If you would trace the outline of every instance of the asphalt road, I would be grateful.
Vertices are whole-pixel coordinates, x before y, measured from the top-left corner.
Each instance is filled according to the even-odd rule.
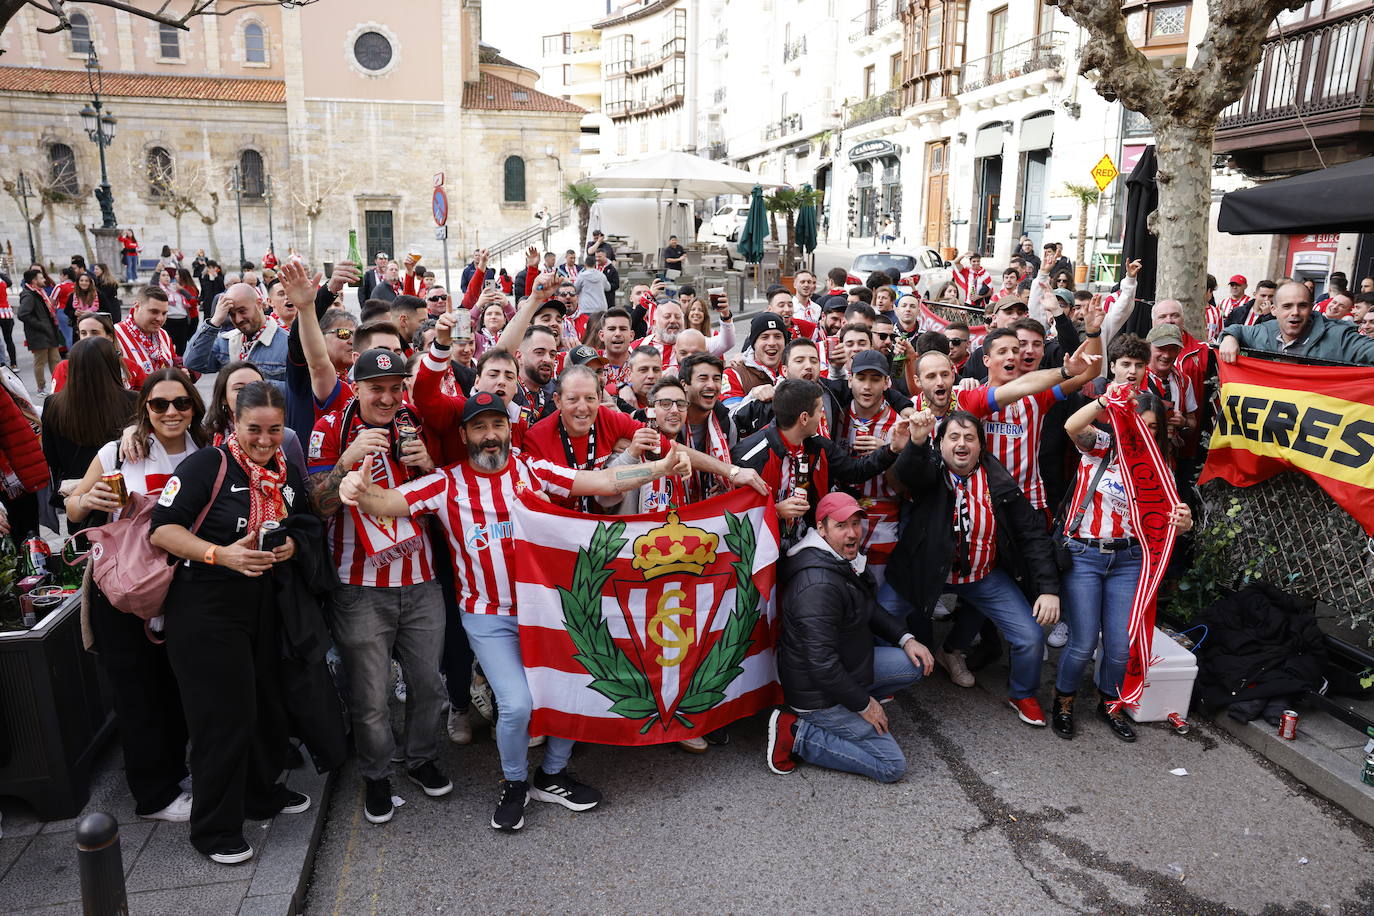
[[[494,746],[484,729],[467,749],[445,743],[441,764],[456,786],[450,797],[429,800],[408,782],[393,787],[408,803],[383,827],[362,819],[362,785],[350,764],[336,786],[306,905],[308,914],[569,912],[574,913],[857,912],[1199,914],[1368,914],[1374,911],[1373,834],[1210,726],[1196,725],[1186,738],[1160,726],[1142,727],[1139,743],[1124,746],[1091,717],[1072,743],[1022,725],[1002,703],[1001,670],[968,691],[954,687],[941,675],[896,699],[887,712],[910,763],[905,780],[888,786],[804,765],[787,778],[773,775],[763,763],[764,719],[735,723],[730,744],[696,758],[671,748],[624,749],[582,745],[573,760],[574,771],[607,794],[600,809],[581,814],[533,801],[520,834],[504,835],[488,827],[500,773]]]

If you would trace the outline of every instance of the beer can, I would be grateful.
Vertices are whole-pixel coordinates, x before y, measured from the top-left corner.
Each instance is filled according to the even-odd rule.
[[[21,596],[20,600],[21,612],[21,622],[23,627],[31,629],[37,625],[37,610],[34,605],[33,600],[29,595],[26,594]]]
[[[407,424],[397,424],[396,430],[399,445],[403,448],[407,443],[419,439],[419,430],[414,426]]]
[[[1292,710],[1284,710],[1281,719],[1278,730],[1278,736],[1286,740],[1295,740],[1298,721],[1298,714]]]
[[[128,493],[122,473],[117,471],[101,475],[101,481],[113,491],[121,507],[125,506],[128,501]]]
[[[259,530],[259,550],[267,550],[272,549],[266,545],[269,535],[281,528],[281,524],[277,521],[267,520],[262,523]]]
[[[1362,782],[1370,786],[1374,786],[1374,751],[1365,756],[1361,777]]]

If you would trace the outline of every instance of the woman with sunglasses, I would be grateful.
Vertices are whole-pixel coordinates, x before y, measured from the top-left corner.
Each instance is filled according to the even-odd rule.
[[[42,448],[50,470],[54,503],[73,490],[92,466],[99,449],[118,436],[133,415],[138,395],[126,388],[122,376],[122,368],[114,344],[98,336],[76,341],[68,359],[57,367],[63,371],[62,381],[67,382],[46,401],[43,413]],[[69,534],[80,529],[79,519],[69,518]]]
[[[179,692],[164,644],[148,638],[142,618],[116,610],[93,583],[89,592],[89,617],[97,660],[105,670],[111,687],[123,751],[125,774],[139,817],[184,823],[191,817],[192,797],[180,787],[188,774],[186,762],[187,729]],[[67,516],[74,523],[103,523],[118,517],[121,504],[115,493],[101,478],[116,471],[122,474],[126,491],[157,497],[183,460],[206,443],[199,424],[205,409],[195,388],[179,370],[166,369],[155,372],[145,383],[137,401],[135,431],[146,457],[132,462],[120,458],[118,441],[108,441],[98,452],[76,489],[66,498]],[[72,351],[103,345],[99,339],[79,342]]]
[[[293,560],[302,531],[299,518],[310,513],[305,477],[288,462],[281,446],[285,425],[285,396],[269,382],[256,380],[237,391],[233,430],[221,446],[203,449],[185,460],[165,487],[152,516],[151,543],[186,561],[177,570],[166,599],[166,647],[177,681],[190,733],[194,798],[190,815],[191,845],[219,864],[238,864],[254,856],[243,830],[245,818],[260,819],[307,810],[311,799],[275,781],[283,769],[289,742],[280,676],[281,635],[273,566]],[[268,534],[281,528],[290,533],[282,539]],[[203,521],[195,532],[191,530],[204,509]],[[222,469],[222,486],[214,489]]]
[[[225,365],[217,375],[210,404],[203,421],[204,433],[212,446],[221,446],[234,431],[238,394],[252,382],[264,380],[264,376],[254,363],[247,361],[235,361]],[[282,435],[282,448],[290,464],[301,471],[302,476],[308,476],[302,445],[295,431],[287,426]]]

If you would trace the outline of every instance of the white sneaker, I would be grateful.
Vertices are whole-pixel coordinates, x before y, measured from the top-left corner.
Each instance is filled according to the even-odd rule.
[[[473,709],[486,720],[494,724],[496,720],[495,703],[494,694],[487,679],[483,675],[474,674],[469,691]]]
[[[1067,643],[1069,635],[1069,631],[1067,623],[1061,620],[1055,626],[1047,637],[1046,641],[1049,647],[1060,648],[1064,647]]]
[[[471,724],[466,710],[458,710],[450,707],[447,717],[447,732],[451,742],[461,745],[467,745],[471,743],[473,736]]]
[[[952,682],[960,687],[969,688],[975,685],[975,677],[968,668],[965,659],[965,652],[955,650],[950,652],[938,651],[933,655],[936,663],[945,668]]]
[[[193,798],[189,792],[183,792],[162,810],[146,815],[141,815],[146,819],[154,819],[172,822],[188,822],[191,814]]]
[[[392,664],[393,688],[394,694],[397,700],[403,703],[407,700],[407,688],[402,668],[397,661],[393,659]]]

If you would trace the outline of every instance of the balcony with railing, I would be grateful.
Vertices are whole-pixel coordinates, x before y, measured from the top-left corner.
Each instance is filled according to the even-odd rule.
[[[802,118],[799,112],[787,116],[776,122],[766,125],[763,131],[763,140],[766,142],[779,139],[801,131],[802,127]]]
[[[1314,141],[1349,138],[1374,130],[1374,11],[1368,7],[1343,17],[1289,25],[1285,34],[1266,41],[1254,76],[1242,97],[1221,113],[1216,127],[1215,146],[1216,152],[1273,151],[1310,145],[1308,132]]]
[[[639,98],[613,101],[604,103],[605,114],[613,120],[623,119],[632,117],[659,114],[681,105],[684,99],[684,87],[680,84],[671,84],[663,89],[662,93]]]
[[[631,76],[641,75],[661,67],[671,59],[683,56],[686,50],[686,38],[673,38],[665,42],[659,50],[637,57],[633,62],[629,62],[626,73]]]
[[[1041,71],[1062,69],[1065,64],[1065,32],[1053,31],[1040,34],[1027,41],[1021,42],[964,64],[961,71],[960,84],[962,93],[972,92],[1020,76]]]
[[[868,98],[849,106],[845,126],[850,128],[871,122],[886,117],[895,116],[900,112],[901,96],[901,89],[893,89],[881,95]]]
[[[722,160],[727,158],[727,145],[723,142],[717,141],[709,144],[706,148],[706,157],[712,160]]]
[[[783,59],[784,63],[790,62],[806,54],[807,49],[806,36],[803,36],[788,43],[784,46],[783,53]]]
[[[853,29],[849,37],[850,42],[856,42],[874,34],[898,19],[898,3],[894,0],[884,0],[884,2],[871,5],[862,12],[852,18]]]

